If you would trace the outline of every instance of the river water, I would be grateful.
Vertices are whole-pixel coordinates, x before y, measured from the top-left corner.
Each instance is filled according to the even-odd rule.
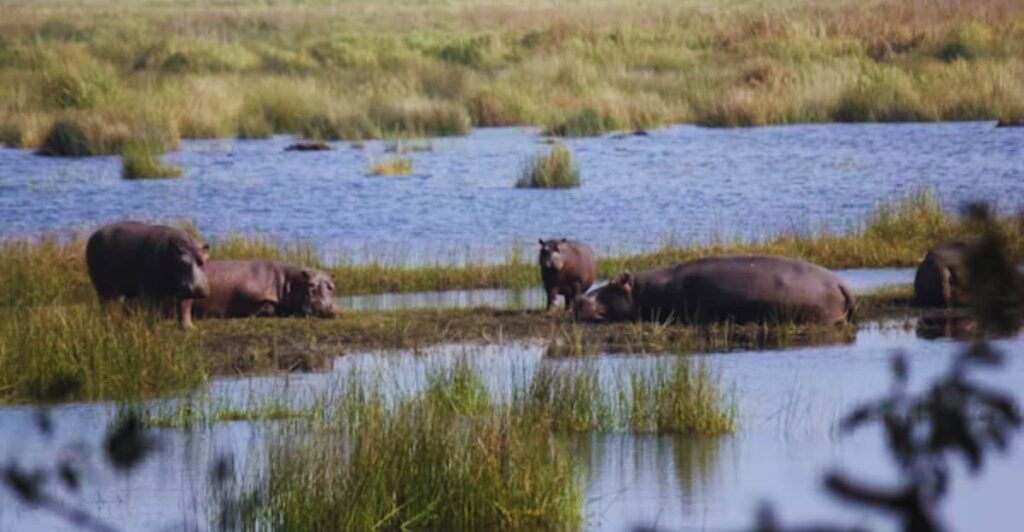
[[[340,141],[328,152],[284,152],[288,137],[265,140],[188,140],[166,158],[184,169],[183,179],[122,181],[119,157],[69,159],[42,158],[23,150],[0,149],[0,237],[87,230],[100,224],[129,217],[165,221],[193,220],[210,239],[230,233],[263,235],[284,241],[309,241],[331,259],[421,261],[499,260],[517,243],[533,246],[538,237],[567,236],[593,243],[600,252],[650,250],[670,240],[683,244],[719,236],[759,237],[786,230],[850,230],[879,204],[929,186],[951,209],[971,199],[995,200],[1006,210],[1020,208],[1024,192],[1024,132],[1017,128],[995,128],[991,122],[972,123],[809,125],[744,129],[711,129],[682,125],[651,131],[650,136],[614,136],[567,140],[580,167],[583,185],[573,190],[528,190],[512,188],[524,159],[549,149],[533,128],[476,129],[466,137],[434,139],[432,151],[406,154],[414,160],[413,174],[399,177],[369,176],[370,162],[386,155],[384,142],[368,142],[362,150]]]

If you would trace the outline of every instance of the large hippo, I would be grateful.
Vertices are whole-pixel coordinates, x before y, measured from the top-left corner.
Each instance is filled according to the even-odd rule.
[[[329,275],[318,270],[270,260],[213,260],[206,265],[206,272],[210,285],[210,296],[196,303],[196,312],[201,317],[232,318],[254,316],[311,316],[329,318],[340,316],[340,311],[335,307],[334,294],[335,286]]]
[[[599,289],[576,300],[577,319],[588,321],[650,320],[655,321],[697,322],[730,321],[740,323],[779,320],[826,323],[842,322],[851,317],[857,300],[841,278],[826,269],[803,261],[771,256],[720,256],[700,259],[672,266],[635,273],[624,272]]]
[[[977,248],[981,240],[974,236],[961,236],[937,245],[930,249],[916,271],[914,283],[914,304],[918,306],[962,306],[967,304],[969,283],[966,266],[966,257]]]
[[[121,297],[145,300],[165,307],[173,303],[179,322],[183,328],[191,327],[191,312],[193,300],[206,297],[210,290],[203,267],[207,260],[207,247],[198,243],[185,232],[175,228],[132,221],[126,221],[103,226],[89,238],[86,250],[86,261],[91,280],[102,303],[107,303]]]
[[[565,308],[570,309],[577,296],[585,294],[596,278],[596,267],[593,250],[585,243],[563,238],[548,240],[539,239],[540,248],[538,261],[547,298],[547,307],[549,311],[554,309],[558,295],[563,295],[565,299]]]

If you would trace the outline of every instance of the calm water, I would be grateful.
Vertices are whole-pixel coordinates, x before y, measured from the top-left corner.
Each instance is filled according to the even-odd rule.
[[[470,308],[484,306],[499,308],[534,308],[543,307],[546,303],[546,296],[542,288],[517,289],[495,289],[457,290],[410,293],[388,293],[338,297],[338,303],[344,310],[365,311],[377,311],[407,308]],[[889,285],[913,283],[915,270],[911,268],[881,268],[879,269],[858,269],[836,270],[837,274],[845,280],[854,291],[862,293]]]
[[[768,352],[743,352],[702,356],[732,389],[740,409],[739,430],[735,436],[705,439],[625,435],[581,436],[576,443],[590,465],[585,511],[589,529],[615,531],[634,526],[654,526],[669,530],[730,530],[749,525],[759,501],[770,500],[787,523],[797,524],[823,518],[884,529],[891,522],[838,505],[820,490],[820,474],[832,465],[879,482],[892,479],[880,433],[869,430],[846,438],[835,433],[835,420],[853,404],[887,389],[890,351],[899,348],[907,353],[916,387],[945,370],[949,358],[962,344],[948,340],[924,340],[901,327],[872,324],[859,331],[856,343]],[[87,492],[77,500],[105,518],[129,529],[156,529],[204,522],[210,493],[206,482],[211,461],[225,454],[234,455],[239,471],[255,468],[262,450],[261,427],[244,423],[229,423],[190,433],[165,429],[161,451],[130,478],[116,478],[98,467],[93,473],[102,490]],[[527,343],[478,347],[450,346],[429,349],[424,353],[366,353],[337,359],[334,372],[277,378],[223,379],[211,383],[211,393],[220,399],[244,404],[253,397],[286,397],[298,403],[336,385],[348,375],[351,367],[386,370],[411,391],[422,385],[425,369],[467,353],[484,372],[489,387],[506,388],[513,374],[540,364],[577,364],[581,361],[545,359],[543,345]],[[958,465],[953,492],[943,508],[954,530],[1019,531],[1019,480],[1024,474],[1024,455],[1017,440],[1009,455],[993,455],[981,477],[971,480]],[[58,445],[35,435],[30,408],[0,408],[0,460],[16,456],[28,461],[52,459]],[[110,418],[109,405],[64,405],[53,412],[64,443],[100,432]],[[1003,373],[982,373],[982,379],[1019,394],[1024,380],[1024,336],[997,342],[1014,353]],[[50,529],[58,524],[32,511],[12,505],[8,494],[0,489],[0,530]],[[623,365],[655,364],[657,357],[610,355],[587,359],[606,375],[615,375]]]
[[[414,175],[398,177],[369,177],[370,160],[384,156],[384,143],[370,141],[362,151],[338,142],[332,152],[283,152],[290,139],[283,137],[262,141],[207,140],[186,142],[167,158],[185,169],[182,180],[121,181],[119,158],[47,159],[20,150],[0,149],[0,236],[39,234],[44,231],[82,230],[125,217],[168,220],[192,219],[204,233],[213,237],[232,232],[267,235],[289,241],[310,241],[331,257],[425,260],[504,257],[514,242],[532,245],[539,236],[566,235],[594,243],[599,249],[622,251],[654,248],[669,238],[684,242],[720,235],[759,236],[786,229],[849,229],[880,203],[929,185],[951,208],[968,199],[997,199],[1005,209],[1018,208],[1024,195],[1024,131],[981,123],[814,125],[744,129],[712,129],[678,126],[653,131],[649,137],[569,139],[581,169],[584,186],[570,191],[518,190],[511,188],[523,159],[549,149],[531,128],[480,129],[465,137],[435,140],[433,152],[414,153]]]

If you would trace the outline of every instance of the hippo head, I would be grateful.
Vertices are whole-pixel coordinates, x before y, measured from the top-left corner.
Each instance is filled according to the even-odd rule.
[[[292,281],[292,291],[296,308],[305,316],[311,316],[323,318],[337,318],[341,313],[335,305],[335,286],[329,275],[317,270],[305,268],[301,272],[298,279]]]
[[[171,238],[167,246],[165,259],[169,267],[174,292],[177,297],[188,299],[199,299],[208,297],[210,293],[210,286],[203,269],[208,260],[208,245],[198,243],[187,237]]]
[[[630,320],[635,316],[633,297],[634,276],[627,270],[601,287],[584,296],[578,296],[574,304],[575,315],[578,320],[593,322],[608,322]]]
[[[567,242],[565,238],[559,240],[555,239],[547,241],[539,239],[540,248],[539,257],[539,263],[542,269],[553,271],[559,271],[565,266],[560,247]]]

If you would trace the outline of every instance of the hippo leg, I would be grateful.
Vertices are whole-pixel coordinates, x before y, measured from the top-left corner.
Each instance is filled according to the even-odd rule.
[[[194,329],[194,326],[192,322],[192,313],[193,299],[179,299],[176,306],[179,323],[183,330],[187,330]]]
[[[556,287],[552,287],[547,289],[547,306],[546,310],[549,312],[553,311],[557,309],[556,302],[559,292]]]
[[[568,291],[564,296],[564,302],[565,310],[568,311],[572,309],[575,301],[577,297],[581,294],[582,290],[581,286],[579,282],[574,282]]]
[[[277,315],[277,309],[274,303],[269,301],[265,301],[260,303],[255,312],[253,316],[260,317],[273,317]]]

